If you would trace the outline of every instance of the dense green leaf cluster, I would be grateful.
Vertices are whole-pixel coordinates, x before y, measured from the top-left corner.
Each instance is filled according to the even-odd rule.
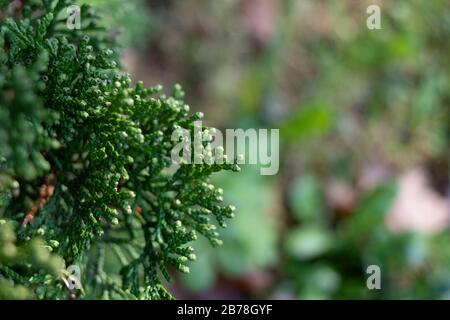
[[[35,298],[34,292],[29,288],[34,286],[36,294],[42,293],[48,290],[48,295],[54,295],[58,292],[62,292],[64,284],[58,280],[63,274],[64,261],[60,258],[50,253],[49,248],[41,239],[34,239],[26,242],[19,246],[17,244],[17,237],[15,232],[13,223],[8,223],[4,220],[0,220],[0,275],[0,299],[24,299]]]
[[[234,207],[222,205],[222,191],[208,182],[210,174],[224,169],[238,171],[235,164],[186,164],[176,168],[171,163],[170,152],[177,142],[171,140],[172,131],[180,126],[194,132],[194,122],[202,117],[201,112],[189,116],[189,107],[182,100],[184,93],[177,85],[170,96],[161,93],[162,87],[145,88],[141,81],[132,87],[130,77],[121,71],[110,40],[96,24],[95,15],[86,5],[82,7],[82,29],[70,31],[65,28],[65,9],[69,4],[65,0],[33,1],[20,12],[0,21],[0,216],[20,223],[15,229],[21,241],[41,236],[53,251],[66,261],[66,265],[77,264],[85,271],[82,281],[88,298],[166,298],[171,297],[161,284],[160,274],[169,279],[168,264],[183,272],[189,272],[186,261],[195,259],[195,255],[188,243],[196,239],[198,232],[208,238],[213,245],[220,244],[214,221],[225,227],[225,220],[233,216]],[[112,251],[121,264],[120,277],[104,271],[105,255]],[[43,289],[37,297],[63,297],[64,290],[55,295],[54,291]],[[0,279],[10,277],[0,269]]]

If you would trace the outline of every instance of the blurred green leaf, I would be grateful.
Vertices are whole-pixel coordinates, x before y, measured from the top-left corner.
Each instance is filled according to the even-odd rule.
[[[294,139],[307,139],[320,136],[328,132],[333,124],[334,116],[332,110],[329,106],[321,104],[316,105],[303,105],[299,107],[299,111],[289,120],[283,125],[281,131],[282,137],[289,140]]]
[[[2,9],[8,5],[11,1],[12,0],[1,0],[0,3],[0,9]]]
[[[216,183],[222,186],[225,190],[226,200],[236,205],[237,209],[236,216],[226,229],[219,230],[224,243],[220,250],[211,250],[209,244],[202,239],[195,244],[196,252],[202,252],[198,259],[190,264],[191,273],[180,276],[183,285],[192,292],[197,292],[208,289],[214,284],[218,273],[223,272],[229,276],[235,277],[255,269],[268,267],[275,262],[277,254],[277,241],[276,226],[273,220],[268,216],[269,210],[274,199],[272,190],[273,186],[259,174],[259,169],[255,166],[243,166],[241,174],[238,176],[225,173],[218,174],[214,179]]]
[[[329,230],[318,225],[310,224],[291,230],[287,236],[285,244],[287,253],[292,257],[297,259],[304,260],[315,258],[329,250],[333,245],[333,237]]]
[[[324,208],[324,202],[320,182],[314,174],[307,174],[301,176],[296,179],[292,187],[291,187],[289,200],[295,215],[300,220],[311,220],[319,217],[323,214]]]
[[[255,268],[262,268],[270,265],[276,260],[277,244],[276,222],[269,216],[270,210],[275,200],[273,192],[273,187],[270,182],[259,174],[259,169],[255,166],[243,166],[240,176],[224,174],[217,183],[225,189],[226,200],[235,204],[238,209],[236,213],[236,217],[230,223],[229,227],[221,232],[224,243],[221,249],[217,251],[217,256],[224,271],[231,275],[238,275]]]
[[[371,235],[376,228],[384,225],[385,217],[396,194],[397,187],[395,183],[388,183],[371,192],[364,198],[353,215],[344,227],[343,233],[351,242]]]
[[[341,281],[340,276],[337,271],[328,265],[313,265],[306,270],[302,270],[303,288],[299,295],[299,299],[328,299],[332,298],[332,294],[338,289]]]

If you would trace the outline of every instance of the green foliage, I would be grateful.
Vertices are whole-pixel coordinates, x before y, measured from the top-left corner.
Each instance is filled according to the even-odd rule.
[[[164,59],[151,59],[164,66],[162,74],[170,73],[192,88],[192,101],[204,108],[211,107],[210,118],[224,127],[248,125],[259,126],[270,124],[281,129],[281,173],[271,178],[270,191],[255,195],[267,181],[258,181],[248,185],[239,183],[238,199],[244,199],[243,204],[261,202],[248,213],[265,211],[267,194],[279,195],[281,205],[268,209],[281,220],[279,251],[273,287],[265,292],[270,298],[272,291],[295,298],[449,298],[449,257],[448,227],[435,236],[412,233],[398,234],[386,229],[385,219],[396,193],[395,183],[386,182],[386,175],[395,180],[405,168],[418,165],[428,167],[436,162],[441,165],[433,169],[440,182],[441,197],[448,196],[450,124],[450,61],[449,30],[450,13],[448,0],[378,1],[382,15],[382,30],[366,29],[367,3],[363,1],[210,1],[184,0],[167,2],[153,9],[155,17],[161,17],[151,46],[164,53]],[[194,277],[186,279],[189,287],[197,290],[210,286],[218,269],[217,257],[232,251],[221,268],[228,270],[229,264],[242,272],[240,260],[229,257],[247,257],[264,250],[249,251],[250,245],[243,240],[230,251],[213,252],[193,266]],[[379,263],[382,271],[382,291],[370,291],[366,287],[366,266]],[[328,199],[328,185],[337,179],[350,189],[350,197],[345,191],[338,206]],[[378,188],[363,186],[367,169],[375,168]],[[260,246],[271,252],[273,233],[257,235]],[[255,219],[246,228],[242,222],[245,211],[238,229],[248,233]],[[255,268],[265,268],[268,264],[258,264],[256,259],[251,261]],[[237,232],[231,232],[235,238],[253,238]],[[269,223],[258,218],[258,224]],[[233,222],[227,231],[233,231]]]
[[[40,239],[29,240],[18,246],[14,223],[0,220],[0,299],[25,299],[36,298],[50,287],[47,296],[52,296],[56,297],[66,294],[63,285],[59,279],[60,273],[64,266],[64,261],[50,252],[54,249],[48,246]]]
[[[78,0],[77,3],[84,4],[88,4],[94,7],[101,12],[101,24],[108,27],[107,29],[110,35],[115,37],[120,45],[132,45],[138,47],[143,47],[146,43],[141,40],[145,39],[149,36],[151,29],[151,22],[148,17],[150,14],[149,10],[146,8],[144,0],[130,0],[126,1],[118,0]]]
[[[24,8],[20,19],[5,18],[0,23],[0,216],[19,222],[14,228],[20,241],[25,244],[40,235],[68,265],[75,264],[81,266],[83,287],[87,298],[125,298],[162,299],[171,297],[162,285],[161,276],[169,280],[168,264],[182,272],[189,272],[187,262],[197,257],[189,243],[197,239],[197,233],[206,237],[213,246],[221,244],[213,221],[224,227],[227,219],[233,217],[234,206],[223,206],[221,190],[209,183],[209,175],[220,170],[240,170],[236,165],[183,165],[177,169],[172,166],[170,152],[177,142],[171,140],[172,131],[181,126],[193,132],[193,122],[201,118],[201,112],[189,116],[189,108],[182,100],[184,92],[176,85],[171,95],[162,94],[160,86],[146,89],[141,81],[131,87],[131,78],[119,69],[113,45],[102,28],[98,27],[96,14],[87,6],[82,7],[82,29],[71,31],[65,28],[65,9],[70,3],[64,0],[52,1],[33,2]],[[38,298],[53,298],[56,285],[46,282],[46,287],[39,291]],[[113,253],[122,266],[119,270],[107,270],[107,253]],[[3,278],[15,282],[4,272]]]
[[[220,273],[230,278],[243,277],[259,268],[266,268],[275,264],[277,256],[277,225],[275,217],[270,217],[270,211],[275,201],[271,186],[259,173],[258,167],[244,166],[239,176],[232,176],[225,172],[215,177],[215,181],[227,191],[225,200],[235,204],[239,209],[239,215],[233,220],[222,234],[224,244],[221,250],[211,250],[205,241],[198,241],[195,246],[203,253],[192,267],[191,274],[182,275],[183,283],[191,290],[196,292],[212,287]]]
[[[337,221],[334,226],[326,223],[318,216],[313,219],[303,220],[305,223],[290,230],[285,239],[285,251],[287,256],[286,273],[287,280],[281,285],[291,289],[296,297],[304,299],[356,298],[373,299],[382,298],[386,299],[413,298],[447,298],[449,290],[448,278],[450,274],[447,267],[450,262],[448,254],[449,246],[449,236],[446,232],[436,235],[429,235],[410,232],[398,234],[393,234],[385,225],[386,214],[396,193],[396,184],[388,183],[368,193],[361,201],[360,204],[350,216]],[[382,290],[367,290],[366,285],[367,276],[366,267],[374,264],[380,266],[382,274]]]

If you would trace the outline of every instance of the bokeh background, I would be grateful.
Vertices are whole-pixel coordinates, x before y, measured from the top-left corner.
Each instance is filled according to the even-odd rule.
[[[143,80],[147,86],[162,84],[169,90],[177,82],[187,91],[186,100],[193,110],[204,112],[206,125],[220,128],[280,128],[280,172],[274,176],[260,176],[257,166],[244,166],[241,174],[223,174],[215,176],[216,183],[224,188],[226,201],[237,206],[237,216],[222,233],[224,246],[213,250],[206,241],[197,243],[198,261],[191,264],[191,274],[184,276],[175,274],[169,290],[178,298],[207,299],[223,298],[246,299],[258,298],[271,299],[450,299],[449,168],[450,149],[450,2],[446,0],[411,1],[373,0],[90,0],[84,2],[103,9],[103,23],[120,42],[124,53],[123,64],[135,80]],[[382,30],[367,30],[367,6],[378,4],[382,11]],[[381,290],[367,290],[367,267],[374,264],[381,267]]]

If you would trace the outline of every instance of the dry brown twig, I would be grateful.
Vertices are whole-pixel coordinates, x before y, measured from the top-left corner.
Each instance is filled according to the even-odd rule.
[[[39,198],[35,201],[32,207],[27,214],[23,220],[22,227],[26,227],[28,225],[32,223],[39,209],[40,209],[49,202],[54,192],[56,183],[56,176],[53,174],[45,178],[45,182],[40,188],[39,194]]]

